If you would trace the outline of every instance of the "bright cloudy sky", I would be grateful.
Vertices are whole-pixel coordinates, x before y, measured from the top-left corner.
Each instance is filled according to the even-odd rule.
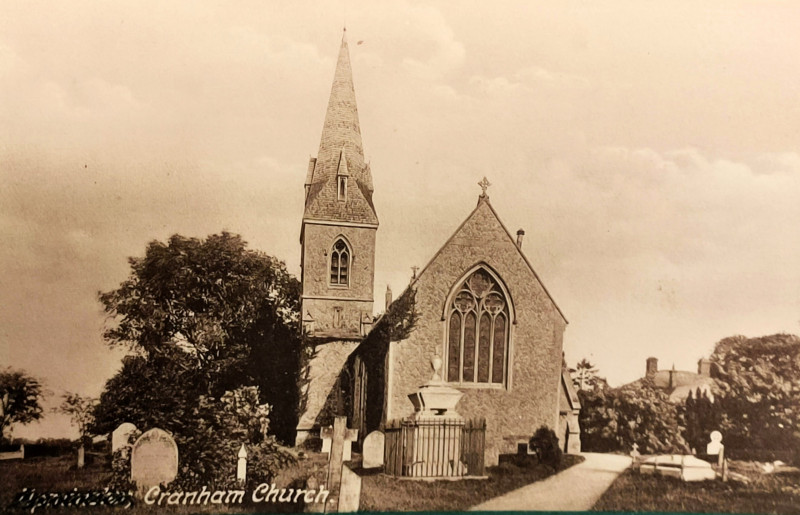
[[[424,265],[474,207],[483,175],[489,177],[491,201],[509,230],[526,229],[524,251],[570,321],[564,338],[568,362],[588,356],[615,385],[641,376],[647,356],[658,356],[661,366],[692,370],[723,336],[800,332],[800,9],[798,2],[675,1],[419,2],[207,2],[41,2],[0,0],[0,364],[24,369],[45,381],[51,407],[65,390],[97,395],[119,365],[119,353],[108,350],[101,337],[104,320],[96,292],[111,290],[128,275],[127,256],[142,255],[147,242],[177,233],[201,237],[224,229],[241,234],[254,247],[285,260],[292,273],[299,274],[299,234],[307,156],[316,153],[341,34],[346,19],[365,149],[372,167],[379,218],[376,299],[389,283],[397,293],[409,282],[411,265]],[[65,421],[50,414],[44,422],[15,430],[16,436],[58,434]]]

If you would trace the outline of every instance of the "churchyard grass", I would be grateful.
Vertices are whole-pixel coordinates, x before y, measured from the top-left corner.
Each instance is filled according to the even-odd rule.
[[[498,466],[487,468],[488,479],[472,479],[452,481],[444,480],[429,481],[421,480],[402,480],[379,473],[371,473],[358,470],[362,477],[362,487],[360,507],[361,511],[456,511],[463,510],[512,490],[551,476],[554,472],[551,468],[540,464],[534,464],[519,466],[508,462]],[[581,456],[565,455],[558,471],[563,470],[583,461]]]
[[[675,478],[642,475],[629,469],[619,477],[593,507],[593,511],[613,512],[617,511],[662,512],[794,514],[800,514],[800,473],[790,474],[763,474],[758,471],[758,465],[751,462],[731,461],[730,470],[745,475],[752,480],[748,484],[734,481],[723,482],[719,480],[690,483],[685,483]]]

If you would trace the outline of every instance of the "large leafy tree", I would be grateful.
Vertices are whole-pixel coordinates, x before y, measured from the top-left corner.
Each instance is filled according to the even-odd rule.
[[[7,429],[14,423],[24,424],[41,419],[42,413],[41,400],[43,396],[42,384],[35,378],[20,370],[8,368],[0,372],[0,438],[4,438]]]
[[[167,242],[153,241],[148,245],[144,257],[130,258],[131,273],[118,289],[100,294],[100,299],[112,322],[104,335],[109,345],[125,347],[131,351],[118,374],[109,381],[97,407],[94,429],[108,431],[125,421],[133,422],[142,429],[156,425],[174,432],[191,431],[193,413],[199,413],[199,398],[216,399],[242,386],[259,386],[260,402],[272,404],[273,432],[288,440],[295,425],[300,344],[298,331],[300,284],[287,270],[284,263],[263,253],[249,249],[240,236],[225,232],[200,239],[174,235]]]
[[[646,453],[671,452],[684,452],[689,449],[681,433],[681,417],[677,406],[669,400],[668,394],[653,384],[650,379],[643,379],[615,389],[606,389],[582,390],[578,392],[581,403],[580,424],[582,432],[581,440],[583,449],[587,451],[604,452],[615,451],[630,452],[635,442],[641,452]]]
[[[737,336],[726,338],[718,342],[710,358],[712,362],[712,376],[716,379],[721,391],[715,402],[719,404],[721,414],[720,429],[724,436],[724,442],[728,448],[767,449],[800,449],[800,354],[800,337],[787,333],[755,338]]]

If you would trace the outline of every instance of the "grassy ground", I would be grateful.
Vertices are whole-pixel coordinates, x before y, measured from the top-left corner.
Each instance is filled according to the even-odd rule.
[[[37,493],[67,493],[76,488],[81,492],[100,491],[106,487],[111,475],[107,460],[103,455],[97,455],[95,461],[78,470],[75,456],[47,457],[8,461],[0,461],[0,513],[6,513],[17,494],[25,488],[29,490],[35,489]],[[269,513],[292,511],[293,506],[289,504],[253,504],[249,503],[225,505],[167,506],[149,506],[138,500],[132,508],[112,507],[74,507],[66,510],[56,509],[56,513],[116,513],[129,515],[163,513],[178,514],[201,513]],[[286,486],[304,473],[310,461],[306,461],[291,470],[286,471],[286,476],[276,483],[280,486]],[[38,508],[35,513],[47,513],[55,508]],[[245,497],[246,502],[252,492],[247,491]],[[14,510],[19,513],[30,513],[30,511]]]
[[[665,512],[791,514],[800,514],[800,474],[763,475],[750,463],[734,462],[730,468],[751,478],[751,483],[711,481],[684,483],[677,479],[645,475],[629,470],[617,479],[592,509],[596,511],[626,511]]]
[[[552,475],[552,469],[537,465],[518,466],[510,464],[487,468],[489,478],[485,480],[441,481],[422,481],[402,480],[376,473],[369,474],[357,469],[362,475],[361,511],[451,511],[464,509],[509,491]],[[80,491],[99,491],[106,487],[111,474],[105,458],[99,454],[94,462],[81,469],[75,468],[75,456],[47,457],[0,462],[0,512],[6,512],[13,499],[23,488],[34,489],[39,493],[69,492],[76,488]],[[292,510],[293,505],[281,504],[276,505],[250,504],[191,506],[148,506],[139,501],[131,508],[116,508],[106,507],[58,509],[58,513],[76,512],[116,513],[129,515],[163,513],[183,514],[188,513],[259,513]],[[300,463],[292,470],[286,471],[277,482],[279,486],[286,486],[324,465],[311,458]],[[566,455],[561,470],[580,462],[583,458]],[[53,508],[43,508],[35,511],[45,513]],[[251,492],[247,491],[245,498],[249,498]]]
[[[435,481],[403,480],[381,474],[363,475],[362,480],[362,489],[360,507],[361,511],[456,511],[463,510],[512,490],[545,478],[554,473],[549,467],[538,465],[519,466],[511,464],[505,464],[487,469],[488,480]],[[583,457],[566,455],[559,471],[583,461]]]

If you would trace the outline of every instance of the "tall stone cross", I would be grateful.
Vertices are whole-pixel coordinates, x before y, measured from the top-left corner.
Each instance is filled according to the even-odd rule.
[[[491,184],[485,176],[484,176],[482,180],[477,184],[481,187],[482,191],[481,197],[485,197],[486,195],[486,191]]]
[[[326,437],[330,439],[329,459],[327,477],[327,487],[330,492],[324,511],[327,513],[333,513],[338,512],[338,507],[342,478],[343,461],[346,461],[345,456],[349,459],[351,443],[357,439],[358,430],[347,429],[347,418],[343,416],[336,416],[333,427],[323,428],[321,435],[324,443]]]

